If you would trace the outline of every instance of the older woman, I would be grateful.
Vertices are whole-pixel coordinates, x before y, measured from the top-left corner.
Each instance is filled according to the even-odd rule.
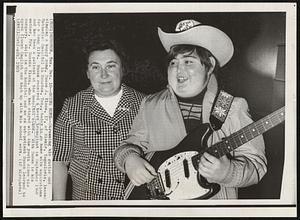
[[[54,126],[53,179],[53,200],[64,200],[66,196],[67,177],[68,173],[71,175],[72,183],[72,199],[77,200],[98,200],[123,199],[124,195],[124,184],[125,174],[116,169],[113,160],[113,153],[122,140],[126,139],[133,120],[138,112],[141,100],[145,95],[121,83],[125,71],[124,54],[116,42],[110,41],[104,41],[96,44],[89,48],[87,52],[87,76],[90,81],[91,86],[85,90],[79,92],[73,97],[66,99]]]

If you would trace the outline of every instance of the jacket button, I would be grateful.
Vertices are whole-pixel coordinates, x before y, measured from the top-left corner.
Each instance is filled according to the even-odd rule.
[[[118,183],[122,183],[123,182],[119,179],[116,179],[117,184]]]
[[[96,133],[96,134],[100,135],[98,134],[101,134],[101,130],[97,130]]]
[[[119,130],[117,126],[114,126],[113,128],[113,132],[116,133],[118,133]]]
[[[98,183],[102,183],[103,182],[102,178],[99,178],[98,181]]]
[[[98,159],[100,159],[101,161],[102,157],[101,155],[100,155],[98,155]]]

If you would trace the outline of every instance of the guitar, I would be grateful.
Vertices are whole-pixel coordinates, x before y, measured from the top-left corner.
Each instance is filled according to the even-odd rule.
[[[198,164],[203,153],[207,152],[215,157],[219,158],[230,152],[265,132],[284,121],[284,107],[283,107],[261,119],[246,126],[240,130],[232,134],[221,141],[207,148],[207,141],[212,132],[208,123],[200,126],[194,130],[188,135],[175,147],[169,150],[156,152],[146,155],[146,158],[155,169],[158,175],[149,183],[144,184],[140,186],[134,186],[132,182],[129,182],[125,190],[125,198],[134,200],[141,199],[166,199],[175,200],[198,199],[207,199],[212,197],[220,190],[220,186],[215,183],[210,183],[198,173]]]

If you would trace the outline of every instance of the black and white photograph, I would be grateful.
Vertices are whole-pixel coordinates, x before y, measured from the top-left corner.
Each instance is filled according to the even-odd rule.
[[[295,122],[296,72],[295,12],[296,4],[289,3],[278,5],[269,3],[253,5],[221,3],[215,10],[216,3],[142,4],[99,4],[88,3],[66,7],[67,3],[63,5],[55,4],[31,17],[23,4],[6,6],[6,64],[4,86],[6,94],[6,104],[13,100],[14,105],[6,106],[5,137],[5,198],[7,215],[14,216],[18,208],[35,210],[37,216],[43,216],[43,208],[49,207],[54,216],[65,216],[71,212],[73,216],[128,216],[151,217],[174,216],[213,217],[222,216],[222,208],[230,206],[232,217],[249,216],[294,216],[296,212],[296,138]],[[153,212],[158,206],[163,212]],[[87,208],[93,209],[94,213],[87,213]],[[63,208],[67,211],[58,213]],[[263,214],[261,208],[268,212]]]

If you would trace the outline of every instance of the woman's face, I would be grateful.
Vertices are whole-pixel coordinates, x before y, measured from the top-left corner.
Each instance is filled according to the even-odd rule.
[[[95,94],[100,97],[107,97],[116,95],[120,91],[121,87],[121,83],[123,75],[122,69],[122,65],[121,61],[119,57],[114,50],[109,49],[105,50],[99,50],[91,52],[88,61],[88,65],[87,76],[90,80],[91,84],[95,91]]]

